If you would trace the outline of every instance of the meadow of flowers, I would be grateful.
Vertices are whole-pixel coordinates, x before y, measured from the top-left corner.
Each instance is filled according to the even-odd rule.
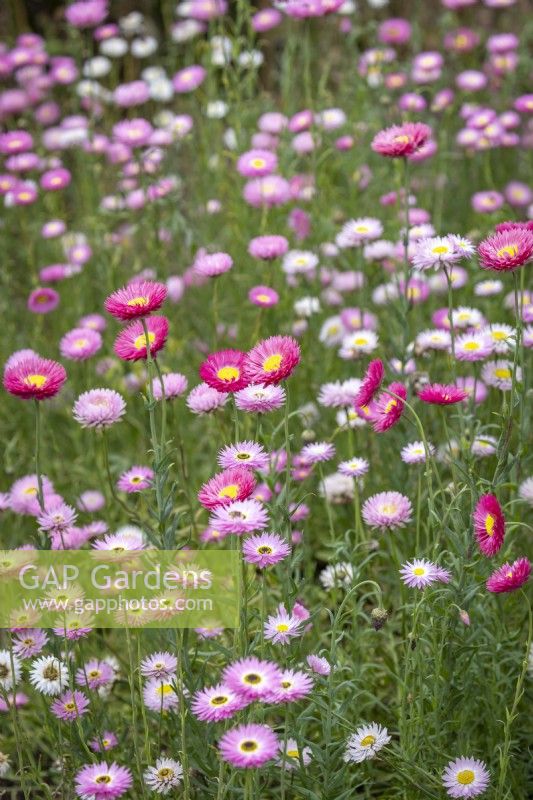
[[[29,800],[145,800],[159,796],[189,800],[411,800],[482,797],[488,800],[525,800],[533,794],[533,628],[530,587],[533,492],[531,351],[533,347],[533,191],[527,182],[533,144],[532,21],[523,0],[195,0],[125,3],[114,0],[79,0],[28,22],[23,0],[12,0],[3,11],[7,28],[0,45],[0,161],[3,360],[0,578],[13,570],[14,550],[237,550],[241,573],[238,628],[144,628],[149,612],[132,627],[97,629],[82,614],[65,613],[61,628],[40,629],[31,615],[14,615],[0,635],[0,797]]]

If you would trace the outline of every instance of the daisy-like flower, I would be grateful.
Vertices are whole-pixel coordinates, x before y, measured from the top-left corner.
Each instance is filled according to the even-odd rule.
[[[119,421],[124,414],[127,407],[122,396],[116,391],[104,388],[99,388],[87,391],[81,394],[75,402],[73,408],[74,419],[84,427],[89,427],[101,429],[107,427]]]
[[[94,739],[89,742],[89,746],[94,752],[98,752],[110,750],[118,744],[118,738],[113,732],[109,731],[104,731],[100,737]]]
[[[168,678],[175,675],[177,667],[177,657],[170,653],[166,652],[156,652],[144,658],[140,664],[140,671],[143,676],[150,678]]]
[[[28,658],[39,654],[48,642],[48,636],[45,630],[39,629],[26,629],[15,634],[13,638],[13,653],[20,658]],[[0,665],[0,682],[1,680],[2,667]]]
[[[518,492],[520,498],[526,502],[533,507],[533,476],[527,478],[520,484]]]
[[[347,360],[353,358],[357,358],[361,355],[373,352],[378,346],[379,339],[377,335],[374,331],[366,329],[361,329],[343,337],[339,353],[340,357]]]
[[[497,447],[497,438],[486,434],[481,434],[474,437],[471,449],[472,454],[478,457],[487,457],[496,453]]]
[[[513,229],[493,234],[479,244],[478,251],[480,266],[484,269],[499,271],[511,271],[527,263],[533,256],[533,232],[523,228],[513,228]]]
[[[416,242],[414,251],[412,257],[412,262],[414,267],[419,270],[426,270],[432,268],[437,268],[451,265],[464,257],[464,252],[458,248],[452,236],[436,237],[421,238]]]
[[[75,678],[77,686],[88,687],[93,690],[98,689],[111,683],[114,681],[114,673],[112,668],[107,661],[96,659],[91,659],[82,667],[77,670]]]
[[[13,655],[13,666],[11,662],[11,655],[8,649],[0,650],[0,687],[5,690],[10,689],[19,681],[21,673],[21,663],[19,659],[16,655]]]
[[[476,296],[485,297],[496,295],[500,293],[503,289],[503,285],[502,281],[498,280],[486,280],[478,283],[474,288],[474,293]]]
[[[393,382],[380,395],[373,405],[371,412],[371,420],[373,428],[376,432],[382,433],[389,429],[397,423],[401,417],[404,409],[404,401],[407,396],[407,388],[401,383],[397,382]]]
[[[273,533],[265,533],[246,537],[242,545],[243,558],[248,563],[252,563],[262,569],[266,567],[272,566],[284,559],[290,554],[291,548],[283,538],[277,534]]]
[[[117,482],[117,489],[129,493],[135,493],[151,487],[154,479],[154,473],[150,468],[143,466],[134,466],[120,476]]]
[[[86,713],[89,706],[89,700],[82,692],[76,691],[67,691],[60,697],[55,700],[51,705],[51,712],[59,719],[65,721],[72,721]]]
[[[344,224],[335,241],[338,247],[342,249],[356,247],[374,239],[378,239],[383,234],[383,228],[382,224],[377,218],[364,218],[354,219],[350,220]]]
[[[437,565],[425,559],[415,559],[411,562],[406,562],[400,570],[400,574],[405,585],[411,588],[423,589],[430,585],[436,580],[438,580],[439,568]]]
[[[58,695],[68,686],[69,676],[67,666],[61,661],[53,656],[44,656],[32,662],[29,675],[29,680],[36,689],[43,694],[53,696]]]
[[[273,336],[260,342],[246,354],[244,365],[244,372],[249,382],[253,384],[262,384],[267,385],[276,384],[288,377],[293,371],[300,361],[300,347],[297,341],[291,337],[285,336]]]
[[[208,523],[210,527],[220,531],[222,535],[234,534],[239,535],[262,530],[268,526],[268,513],[264,506],[259,502],[255,500],[248,499],[243,501],[235,501],[228,505],[216,508],[210,518]]]
[[[187,405],[192,412],[200,415],[212,412],[221,407],[227,402],[228,394],[223,393],[218,390],[211,387],[202,382],[191,391],[187,399]]]
[[[496,360],[484,364],[482,370],[482,379],[488,385],[503,391],[510,391],[512,387],[513,365],[510,361],[504,360]],[[522,372],[520,367],[516,368],[516,378],[519,383],[522,378]]]
[[[130,770],[126,767],[120,766],[113,762],[110,766],[105,761],[95,764],[86,765],[75,775],[76,794],[82,800],[114,800],[122,795],[132,786],[133,780]]]
[[[384,367],[381,359],[375,359],[369,363],[361,385],[355,397],[355,406],[367,406],[374,397],[379,389],[383,380],[384,374]]]
[[[168,794],[171,790],[179,785],[183,775],[183,769],[181,763],[169,758],[162,757],[157,760],[155,766],[151,766],[146,769],[143,776],[145,784],[153,791],[159,794],[164,795]]]
[[[442,778],[442,782],[447,792],[448,796],[455,798],[466,798],[475,797],[483,793],[489,785],[490,779],[490,775],[484,762],[471,758],[460,757],[449,763],[443,773]]]
[[[153,357],[164,347],[168,333],[169,324],[166,317],[159,316],[146,317],[145,323],[148,331],[148,343],[147,343],[142,322],[138,320],[131,323],[120,332],[116,338],[114,348],[116,355],[123,360],[134,361],[147,358],[148,346]]]
[[[408,444],[401,449],[401,458],[404,463],[411,464],[416,464],[425,463],[427,455],[424,443],[420,441],[416,441]],[[435,447],[429,442],[427,446],[430,456],[435,453]]]
[[[371,146],[373,151],[387,157],[406,157],[414,154],[428,141],[432,133],[431,128],[423,123],[417,123],[407,122],[401,125],[392,126],[379,132],[372,141]]]
[[[222,675],[224,683],[235,692],[249,701],[263,699],[276,688],[281,679],[281,671],[275,663],[258,659],[254,657],[248,657],[232,663],[225,668]]]
[[[329,565],[322,570],[319,576],[320,581],[325,589],[340,588],[349,588],[352,583],[354,574],[352,565],[348,562],[340,562],[333,565]]]
[[[307,657],[306,661],[309,667],[313,672],[322,676],[328,676],[331,671],[331,666],[326,658],[312,654]]]
[[[466,333],[456,338],[455,343],[455,356],[457,360],[475,362],[483,360],[493,353],[493,342],[491,338],[482,331],[478,332]]]
[[[162,380],[164,392],[164,396],[166,401],[170,400],[181,395],[187,390],[188,384],[187,378],[180,373],[168,373],[161,376]],[[161,381],[158,376],[152,383],[152,390],[154,399],[159,401],[163,399],[163,393],[161,385]]]
[[[334,457],[335,453],[335,447],[332,443],[326,442],[314,442],[303,447],[300,456],[303,461],[308,464],[313,464],[327,461]]]
[[[369,462],[363,458],[355,457],[347,461],[341,462],[338,467],[338,470],[341,474],[357,478],[361,477],[367,473],[369,469]]]
[[[292,638],[301,636],[302,632],[302,623],[300,619],[291,614],[289,614],[284,606],[280,605],[276,614],[268,616],[267,620],[264,626],[264,638],[276,644],[288,644]]]
[[[199,369],[200,376],[206,384],[220,392],[228,393],[240,390],[247,386],[248,382],[244,375],[243,370],[245,355],[242,351],[228,349],[211,354],[201,365]]]
[[[491,557],[499,551],[503,544],[505,533],[505,518],[500,505],[496,497],[491,494],[485,494],[479,498],[473,513],[474,532],[481,552],[485,555]]]
[[[282,269],[285,274],[289,276],[293,276],[301,274],[311,276],[313,275],[318,264],[319,260],[317,255],[309,251],[291,250],[284,256],[282,264]]]
[[[360,763],[368,759],[374,758],[379,751],[391,741],[387,729],[376,723],[369,723],[371,724],[361,726],[348,738],[344,759],[347,763]]]
[[[240,410],[250,413],[266,413],[281,408],[285,402],[285,391],[280,385],[273,385],[256,384],[246,387],[235,393],[234,397],[236,406]]]
[[[74,508],[61,501],[56,501],[45,504],[45,509],[37,518],[40,530],[51,534],[54,533],[58,534],[68,530],[75,522],[77,518],[77,513]]]
[[[362,515],[366,524],[373,528],[378,528],[383,531],[387,529],[393,530],[399,527],[404,527],[406,523],[410,521],[412,517],[412,506],[410,500],[404,495],[398,492],[390,491],[386,491],[374,495],[366,500],[362,508]]]
[[[435,350],[448,351],[451,345],[451,336],[449,332],[445,330],[436,329],[425,330],[418,334],[416,338],[416,345],[417,351]]]
[[[273,289],[267,286],[260,285],[252,288],[248,294],[248,298],[253,304],[263,308],[268,308],[276,305],[279,301],[279,294]]]
[[[506,354],[513,348],[516,335],[515,330],[509,325],[498,323],[494,323],[482,329],[482,333],[489,338],[492,342],[494,352],[498,354]]]
[[[235,767],[244,768],[260,767],[275,757],[279,750],[280,744],[276,735],[268,725],[244,724],[226,732],[222,737],[219,744],[219,749],[222,759]]]
[[[34,355],[18,359],[5,367],[3,378],[4,388],[11,394],[24,399],[30,399],[43,400],[54,396],[59,392],[67,378],[66,372],[63,366],[57,362],[43,358],[38,355]]]
[[[253,469],[262,470],[267,469],[269,465],[269,456],[261,445],[253,441],[249,440],[225,447],[218,453],[218,462],[221,467],[226,468],[237,466],[246,466]]]
[[[114,534],[108,534],[99,538],[92,543],[92,548],[100,550],[106,550],[118,552],[127,551],[134,551],[144,549],[145,545],[143,532],[134,526],[125,526]]]
[[[59,349],[62,357],[77,361],[82,361],[91,357],[101,349],[102,345],[102,337],[98,332],[89,328],[75,328],[64,335],[60,341]]]
[[[285,237],[277,235],[265,235],[251,239],[248,246],[248,252],[252,257],[264,260],[271,261],[284,255],[288,252],[289,246],[288,240]]]
[[[180,699],[173,684],[170,679],[151,678],[146,683],[143,690],[143,700],[147,708],[158,713],[176,709],[179,705]]]
[[[192,699],[191,706],[192,713],[200,720],[210,722],[217,722],[232,717],[235,713],[248,705],[248,701],[244,696],[228,686],[222,683],[212,687],[206,688],[195,693]]]
[[[150,281],[134,281],[128,285],[114,292],[106,299],[104,306],[108,313],[123,321],[144,317],[161,308],[166,298],[168,290],[166,284]]]
[[[437,384],[429,384],[423,388],[418,393],[419,399],[429,404],[446,405],[454,404],[460,402],[465,399],[468,395],[466,391],[454,385]]]
[[[297,741],[295,739],[289,738],[286,743],[286,746],[277,759],[276,764],[287,770],[299,769],[303,765],[304,767],[308,765],[312,759],[312,753],[311,748],[307,747],[299,748]]]
[[[511,564],[506,563],[494,572],[488,579],[486,583],[487,590],[494,593],[500,593],[513,591],[519,588],[528,581],[531,571],[531,565],[529,561],[526,557],[521,557]]]
[[[288,703],[297,701],[305,697],[311,692],[313,685],[313,680],[311,676],[299,670],[291,669],[287,669],[282,672],[279,680],[274,688],[269,694],[266,702],[281,703]]]
[[[479,328],[485,324],[485,321],[481,312],[477,309],[464,306],[460,306],[452,311],[452,319],[453,327],[458,329]],[[444,309],[445,318],[443,322],[449,329],[448,310]]]
[[[198,495],[198,499],[204,507],[211,509],[224,505],[228,505],[235,501],[245,500],[252,494],[256,484],[256,480],[251,470],[243,466],[229,468],[216,475],[209,481],[203,485]]]

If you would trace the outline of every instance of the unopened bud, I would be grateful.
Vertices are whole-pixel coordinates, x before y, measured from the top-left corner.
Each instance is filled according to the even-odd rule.
[[[381,629],[385,624],[389,617],[389,612],[381,607],[377,607],[372,610],[371,615],[371,623],[373,627],[376,631]]]

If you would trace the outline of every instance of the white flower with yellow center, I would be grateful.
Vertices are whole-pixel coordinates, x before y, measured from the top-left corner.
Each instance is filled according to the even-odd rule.
[[[387,730],[376,723],[370,723],[372,724],[360,726],[348,740],[344,758],[346,762],[360,763],[365,760],[373,758],[377,753],[380,750],[392,740]]]

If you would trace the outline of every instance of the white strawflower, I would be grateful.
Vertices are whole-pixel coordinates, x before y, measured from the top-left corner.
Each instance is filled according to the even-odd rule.
[[[33,661],[30,670],[29,679],[33,686],[40,692],[45,695],[54,696],[60,694],[68,685],[69,676],[67,667],[64,663],[54,656],[43,656]]]
[[[20,678],[21,670],[21,662],[15,655],[11,655],[9,650],[5,649],[0,650],[0,687],[6,690],[12,688],[14,684],[16,684]]]
[[[169,793],[172,789],[178,786],[183,775],[183,768],[179,762],[169,758],[159,758],[154,766],[147,768],[144,773],[144,780],[147,786],[158,794],[165,795]]]
[[[348,740],[344,760],[347,762],[359,763],[365,760],[373,758],[383,747],[391,741],[387,729],[382,727],[376,723],[370,723],[372,724],[360,726],[356,731]]]

